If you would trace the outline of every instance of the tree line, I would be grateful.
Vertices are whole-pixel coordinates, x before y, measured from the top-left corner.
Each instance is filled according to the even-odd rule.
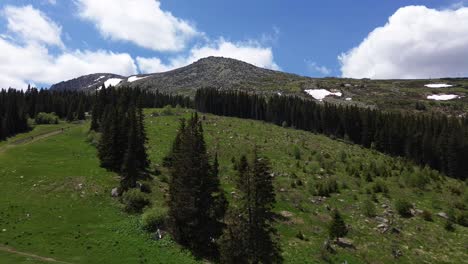
[[[34,119],[40,113],[54,113],[61,119],[69,121],[82,120],[86,119],[86,113],[92,110],[98,97],[99,91],[95,93],[76,91],[54,91],[43,89],[38,89],[29,87],[24,91],[12,89],[5,90],[5,89],[0,90],[0,141],[15,134],[29,131],[28,118]],[[193,106],[190,98],[185,96],[166,94],[155,91],[144,91],[136,89],[139,94],[141,107],[150,108],[159,108],[167,105],[189,107]],[[100,90],[108,90],[103,86]]]
[[[210,88],[198,90],[195,97],[195,106],[198,111],[220,115],[261,120],[279,125],[291,127],[342,139],[392,155],[405,157],[419,164],[429,166],[455,178],[466,179],[468,175],[468,164],[465,160],[468,155],[468,117],[450,117],[440,114],[433,114],[429,115],[394,112],[387,112],[354,106],[348,106],[325,103],[319,103],[299,97],[274,95],[266,97],[241,91],[223,91]]]

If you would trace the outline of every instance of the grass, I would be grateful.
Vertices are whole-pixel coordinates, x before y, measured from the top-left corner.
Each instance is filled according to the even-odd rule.
[[[0,168],[0,178],[3,182],[0,186],[0,228],[6,231],[0,233],[0,243],[21,251],[72,263],[189,263],[193,261],[189,254],[183,252],[170,241],[151,241],[149,235],[141,230],[138,217],[123,213],[118,202],[110,198],[110,189],[118,184],[114,175],[99,168],[95,149],[85,142],[87,126],[78,126],[59,135],[30,144],[22,145],[9,149],[0,155],[0,164],[9,164]],[[4,253],[0,254],[0,263],[12,263],[13,256]]]
[[[348,238],[352,239],[356,249],[337,248],[337,254],[326,256],[333,263],[400,263],[462,263],[468,256],[466,252],[467,228],[456,224],[454,233],[444,230],[445,221],[435,214],[447,211],[453,201],[464,201],[466,184],[436,174],[424,188],[408,186],[405,174],[413,165],[361,147],[330,139],[323,136],[255,121],[209,115],[203,115],[205,137],[210,154],[218,153],[220,164],[220,177],[228,198],[233,199],[235,173],[232,160],[250,152],[256,144],[263,154],[271,159],[277,193],[276,213],[284,216],[278,218],[277,226],[286,263],[315,263],[324,262],[320,251],[327,234],[327,225],[330,218],[328,208],[338,208],[351,229]],[[87,124],[76,126],[62,134],[28,144],[15,146],[0,154],[0,180],[0,232],[0,243],[21,251],[72,263],[188,263],[195,262],[188,252],[182,250],[169,239],[154,241],[142,230],[140,216],[123,213],[121,204],[110,196],[110,190],[118,184],[118,177],[99,168],[95,149],[86,142],[87,128]],[[161,167],[163,157],[168,153],[178,127],[178,119],[190,117],[191,110],[176,110],[174,115],[151,117],[153,110],[160,113],[162,109],[145,109],[149,152],[153,165],[163,173],[153,179],[150,197],[154,207],[165,207],[167,170]],[[392,219],[400,234],[389,233],[381,234],[376,228],[379,223],[377,219],[364,216],[362,206],[369,198],[375,202],[377,216],[383,217],[386,210],[393,209]],[[419,216],[403,218],[396,213],[393,202],[402,197],[413,203],[415,208],[432,212],[434,222],[425,221]],[[331,178],[336,179],[340,191],[325,198],[314,196],[316,184]],[[0,263],[37,263],[24,257],[0,251]],[[376,172],[388,170],[387,177],[373,175],[369,183],[363,173],[375,167]],[[376,180],[388,188],[388,194],[372,192]],[[399,250],[403,255],[395,260],[391,251]],[[450,186],[458,186],[461,192],[452,192]],[[306,239],[298,239],[297,233],[302,233]]]
[[[322,262],[319,252],[327,235],[327,225],[330,218],[327,207],[338,208],[351,228],[348,237],[354,241],[357,250],[338,249],[338,254],[331,256],[331,262],[365,263],[393,263],[397,260],[392,256],[392,249],[399,249],[403,254],[398,260],[401,263],[427,262],[432,263],[444,263],[463,262],[468,255],[464,249],[468,236],[468,228],[457,225],[457,231],[453,233],[447,232],[444,228],[445,221],[439,217],[434,217],[434,222],[425,221],[419,216],[408,218],[400,218],[393,207],[396,198],[405,197],[420,210],[425,209],[435,213],[442,211],[446,212],[452,201],[463,198],[451,193],[447,186],[453,183],[465,189],[464,183],[438,175],[443,180],[433,180],[423,190],[406,186],[406,179],[398,174],[401,168],[412,169],[413,165],[358,146],[332,140],[323,136],[255,121],[209,115],[204,115],[204,129],[206,141],[210,154],[217,152],[220,159],[220,174],[223,185],[229,198],[234,190],[233,183],[235,173],[231,159],[247,153],[257,144],[263,154],[270,158],[275,176],[277,199],[276,212],[288,216],[277,224],[286,263],[309,263]],[[147,129],[150,142],[150,158],[157,166],[161,164],[163,158],[170,149],[180,118],[188,118],[191,114],[182,112],[177,115],[152,117],[147,118]],[[375,230],[379,223],[375,219],[363,216],[361,207],[371,196],[365,189],[372,189],[377,179],[389,188],[388,195],[380,192],[374,195],[379,201],[375,202],[377,215],[382,216],[384,212],[383,206],[387,205],[395,212],[393,215],[396,226],[401,230],[401,234],[382,234]],[[346,166],[369,166],[373,160],[385,168],[395,168],[391,177],[377,177],[371,182],[366,182],[363,176],[359,177],[351,176],[346,170]],[[341,192],[332,195],[323,202],[312,203],[319,197],[314,196],[311,187],[329,177],[336,177]],[[159,191],[154,192],[153,196],[156,206],[164,206],[164,193],[167,187],[161,179],[167,177],[165,170],[160,167],[164,173],[155,180],[155,186]],[[300,240],[295,236],[301,231],[309,241]],[[297,148],[299,148],[301,159],[297,160]],[[303,186],[295,184],[299,179]],[[146,110],[148,116],[153,110]]]

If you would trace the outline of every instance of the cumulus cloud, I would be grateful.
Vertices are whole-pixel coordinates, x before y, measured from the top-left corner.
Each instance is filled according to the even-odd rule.
[[[272,49],[269,47],[265,47],[254,41],[233,43],[222,38],[218,40],[202,46],[196,46],[192,48],[186,56],[177,56],[170,59],[168,63],[164,63],[158,58],[147,58],[137,57],[137,63],[141,72],[145,73],[160,72],[169,70],[184,66],[206,57],[215,56],[231,58],[241,60],[252,64],[256,66],[275,70],[279,70],[281,68],[275,63]]]
[[[82,75],[100,72],[110,72],[125,75],[136,74],[136,67],[133,60],[130,55],[123,53],[115,53],[100,50],[96,51],[74,51],[66,52],[56,56],[49,54],[46,47],[36,44],[29,44],[24,46],[20,46],[0,38],[0,62],[0,88],[6,88],[11,87],[20,89],[24,89],[28,83],[38,83],[51,84],[76,77]]]
[[[197,31],[195,27],[185,20],[176,17],[169,12],[162,10],[159,1],[151,0],[134,0],[130,1],[126,0],[76,0],[80,10],[80,16],[84,19],[93,22],[104,37],[113,40],[129,41],[142,47],[158,51],[179,51],[184,49],[190,39],[202,34]]]
[[[5,17],[7,21],[7,27],[8,31],[19,36],[23,40],[29,42],[36,42],[63,47],[64,46],[60,37],[62,29],[61,27],[51,20],[44,14],[30,5],[21,7],[7,6],[1,12]]]
[[[15,21],[14,26],[8,25],[8,30],[20,38],[19,39],[6,34],[0,35],[0,82],[0,88],[6,88],[11,87],[21,89],[26,88],[28,83],[33,83],[52,84],[61,81],[73,78],[77,76],[99,72],[110,72],[125,75],[135,74],[137,71],[134,61],[129,54],[123,53],[114,53],[109,51],[97,50],[99,51],[64,50],[59,54],[55,55],[51,54],[48,49],[48,45],[62,45],[60,37],[60,27],[39,11],[30,6],[22,7],[13,7],[9,6],[2,10],[2,13],[6,15],[6,21]],[[33,17],[40,13],[40,21],[37,25],[29,24],[32,27],[39,31],[44,33],[42,36],[36,35],[27,36],[28,31],[33,29],[25,28],[28,23],[24,22],[31,18],[21,20],[16,16],[23,11]],[[55,34],[47,35],[46,29],[56,29]]]
[[[390,17],[385,26],[374,29],[360,45],[339,56],[343,77],[386,79],[395,78],[428,78],[462,76],[468,76],[468,39],[468,8],[463,7],[458,9],[438,10],[432,9],[422,6],[407,6],[400,9]]]

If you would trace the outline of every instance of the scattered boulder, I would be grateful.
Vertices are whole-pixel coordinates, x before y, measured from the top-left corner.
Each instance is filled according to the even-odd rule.
[[[383,217],[377,216],[376,215],[375,219],[377,222],[384,223],[389,223],[389,220]]]
[[[336,250],[333,247],[330,242],[330,240],[326,239],[328,240],[325,240],[322,247],[323,247],[323,249],[330,253],[334,254],[335,252],[336,254]]]
[[[281,211],[279,214],[284,217],[287,218],[291,218],[293,215],[294,214],[288,211]]]
[[[115,189],[114,187],[111,191],[111,195],[112,197],[116,197],[120,196],[119,190],[117,187]]]
[[[448,219],[448,215],[444,212],[441,212],[437,213],[437,216],[442,217],[440,218]]]
[[[338,238],[335,243],[339,246],[345,248],[350,248],[355,249],[355,247],[352,240],[351,239],[343,238]]]

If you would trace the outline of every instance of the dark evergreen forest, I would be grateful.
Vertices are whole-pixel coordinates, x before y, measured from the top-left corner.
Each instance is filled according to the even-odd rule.
[[[336,105],[327,103],[323,104],[301,98],[275,95],[270,97],[263,96],[240,91],[222,91],[210,88],[197,90],[195,101],[195,106],[198,111],[220,115],[261,120],[279,125],[286,126],[322,134],[341,139],[389,154],[408,158],[418,164],[429,166],[455,178],[466,179],[468,175],[468,163],[466,159],[468,155],[468,119],[464,117],[450,117],[440,114],[434,114],[428,115],[391,112],[386,112],[353,106]]]
[[[53,91],[42,89],[29,88],[25,91],[21,91],[13,89],[4,90],[0,90],[0,141],[15,134],[27,131],[31,128],[28,123],[29,118],[35,118],[39,112],[54,113],[60,118],[68,121],[81,120],[85,120],[85,113],[91,111],[98,94],[106,94],[106,92],[87,93],[76,91]],[[140,99],[141,106],[147,108],[158,108],[167,105],[171,105],[175,106],[178,104],[184,107],[190,107],[192,103],[190,98],[182,96],[164,94],[157,91],[156,92],[142,91],[139,89],[135,89],[135,93]],[[109,91],[114,90],[114,88],[109,88],[100,90]],[[115,100],[111,103],[117,103]],[[108,99],[110,103],[112,99]],[[99,105],[104,107],[104,104]]]

